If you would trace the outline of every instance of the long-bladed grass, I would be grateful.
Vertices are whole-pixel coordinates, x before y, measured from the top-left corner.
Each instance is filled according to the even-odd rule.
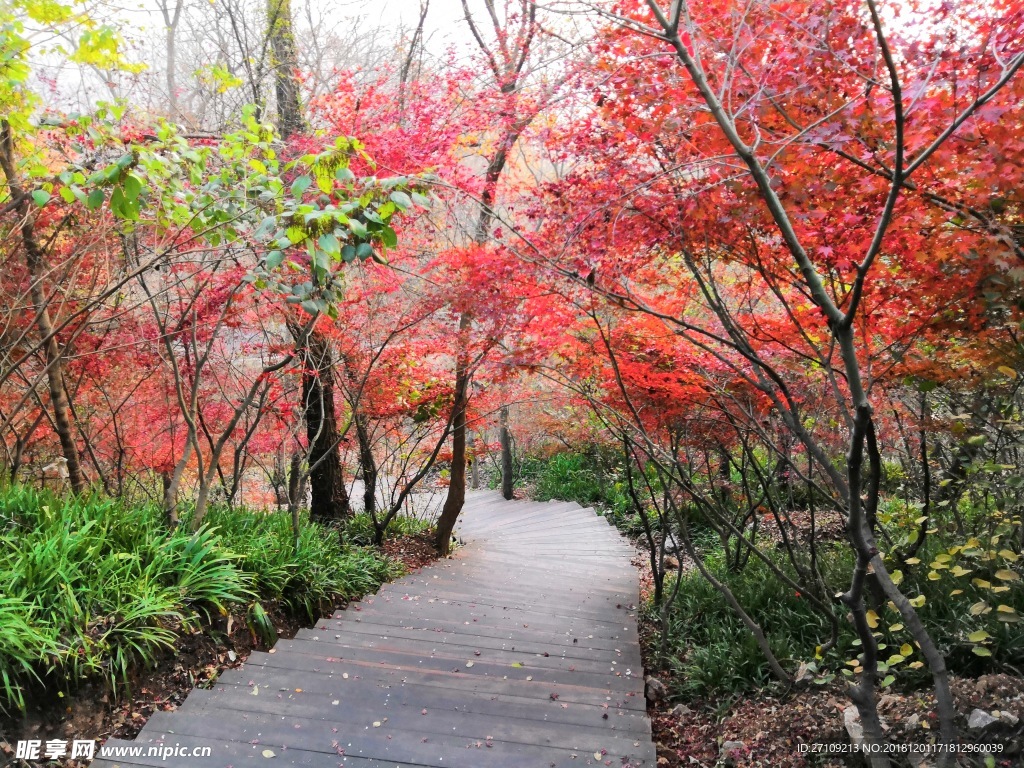
[[[259,601],[279,602],[294,613],[311,619],[330,609],[337,598],[353,598],[374,590],[385,580],[398,574],[400,567],[371,551],[341,545],[337,533],[307,522],[296,544],[289,515],[240,509],[213,509],[200,531],[192,532],[186,518],[174,533],[164,527],[160,510],[154,506],[132,506],[99,497],[63,497],[18,486],[0,489],[0,709],[23,708],[27,690],[46,682],[47,688],[72,689],[80,680],[103,678],[114,688],[125,683],[139,666],[153,663],[163,650],[172,649],[179,635],[236,606],[252,615]]]

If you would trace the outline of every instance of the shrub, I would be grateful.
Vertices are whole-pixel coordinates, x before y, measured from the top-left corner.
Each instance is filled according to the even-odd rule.
[[[722,693],[739,693],[763,686],[770,679],[768,666],[749,633],[719,594],[697,571],[685,572],[669,619],[666,665],[675,672],[675,694],[683,698]],[[966,576],[953,584],[954,577],[929,578],[927,567],[908,574],[901,587],[905,594],[924,601],[917,611],[953,673],[975,675],[1008,666],[1019,668],[1024,660],[1024,638],[1014,617],[1024,612],[1024,590],[1019,581],[1009,581],[1009,588],[999,593],[999,601],[1017,613],[993,610],[978,614],[977,605],[987,597],[987,590],[968,581]],[[813,661],[818,644],[828,638],[828,621],[801,596],[776,578],[762,561],[752,558],[739,573],[727,570],[718,544],[709,538],[701,542],[707,564],[761,626],[776,656],[793,672],[800,661]],[[881,659],[890,659],[911,640],[896,611],[869,591],[865,598],[877,615]],[[855,636],[840,605],[840,638],[837,647],[816,665],[823,680],[838,674],[858,652]],[[819,561],[827,582],[837,591],[846,589],[853,555],[843,543],[821,548]],[[915,686],[926,681],[929,672],[914,653],[889,670],[901,685]],[[947,549],[934,537],[918,555],[925,564]],[[990,655],[978,655],[969,636],[979,631],[988,635],[984,646]],[[780,568],[785,567],[781,553],[770,554]]]

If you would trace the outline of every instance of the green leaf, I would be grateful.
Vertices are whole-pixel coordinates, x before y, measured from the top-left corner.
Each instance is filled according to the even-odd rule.
[[[980,657],[990,657],[993,655],[989,649],[982,646],[974,646],[971,651],[976,655]]]
[[[389,225],[381,231],[381,239],[384,245],[388,248],[393,248],[397,246],[398,242],[398,237],[394,230]]]
[[[105,198],[105,194],[103,190],[99,188],[96,188],[91,191],[86,200],[86,207],[90,210],[95,210],[102,206]]]
[[[341,244],[336,236],[332,233],[326,233],[318,239],[319,248],[323,250],[333,258],[337,259],[340,255]]]
[[[50,200],[51,194],[45,190],[40,189],[32,191],[31,195],[33,200],[38,206],[42,207]]]
[[[368,235],[368,231],[364,223],[356,219],[349,219],[348,225],[352,232],[359,238],[366,238]]]
[[[295,179],[291,187],[291,195],[297,199],[300,198],[305,191],[312,183],[312,178],[306,174]]]
[[[283,261],[284,257],[284,253],[279,250],[269,252],[264,263],[268,269],[273,269],[279,266]]]
[[[973,643],[980,643],[992,637],[986,631],[982,630],[978,630],[973,632],[968,635],[968,640]]]
[[[402,212],[413,206],[411,198],[404,192],[400,191],[395,191],[390,194],[390,200],[394,202]]]
[[[129,174],[125,179],[124,186],[124,193],[125,197],[128,201],[133,202],[137,199],[142,189],[142,184],[140,180],[133,175]]]

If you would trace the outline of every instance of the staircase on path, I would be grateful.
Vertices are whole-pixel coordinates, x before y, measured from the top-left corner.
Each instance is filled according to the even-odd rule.
[[[242,667],[224,672],[211,690],[195,689],[177,711],[155,713],[134,742],[109,740],[106,747],[157,747],[153,755],[98,759],[95,767],[173,766],[183,768],[274,768],[278,766],[381,768],[420,766],[464,768],[579,768],[586,765],[655,766],[656,757],[647,716],[636,619],[638,584],[630,545],[600,517],[574,503],[507,502],[494,492],[470,493],[456,534],[464,544],[455,554],[398,581],[266,652],[254,652]],[[209,757],[182,756],[197,747],[209,747]]]

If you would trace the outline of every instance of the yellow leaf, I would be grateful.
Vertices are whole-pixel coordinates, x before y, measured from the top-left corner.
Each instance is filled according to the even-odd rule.
[[[1008,569],[1001,569],[995,572],[995,577],[1003,581],[1019,581],[1020,577],[1018,574]]]
[[[920,563],[921,562],[920,558],[914,557],[906,559],[906,563],[909,565],[915,565]]]
[[[987,639],[991,637],[985,630],[978,630],[973,632],[968,635],[968,640],[973,643],[980,643]]]
[[[877,614],[872,610],[868,610],[866,614],[866,620],[870,628],[874,629],[878,627],[879,622],[879,618]]]
[[[896,632],[902,630],[904,627],[904,625],[900,623],[897,623],[890,626],[889,629],[890,632]]]
[[[928,580],[936,581],[940,579],[940,575],[936,571],[932,570],[927,575]]]
[[[1011,562],[1015,562],[1020,558],[1017,554],[1007,549],[1003,549],[998,552],[998,554],[1000,557]]]
[[[1015,609],[1009,606],[1004,604],[998,605],[996,610],[1001,613],[1014,614],[1016,613]]]
[[[913,647],[909,644],[903,644],[900,649],[900,654],[905,657],[909,657],[909,656],[913,655]]]
[[[972,616],[977,616],[985,614],[991,611],[991,609],[985,601],[978,601],[970,607],[969,611]]]
[[[920,661],[914,661],[909,664],[908,667],[914,669],[918,669],[924,666],[924,663]]]
[[[902,662],[906,659],[902,654],[894,654],[887,659],[887,664],[891,666]]]
[[[925,605],[926,599],[924,595],[920,595],[910,599],[909,602],[914,608],[919,608]]]
[[[986,580],[978,578],[972,579],[972,584],[980,588],[988,589],[992,586],[990,582]]]
[[[963,590],[959,589],[956,589],[950,592],[950,596],[955,596],[963,593]]]
[[[1004,365],[997,366],[997,371],[998,371],[1008,378],[1012,379],[1016,378],[1017,374],[1013,369],[1009,367]]]

